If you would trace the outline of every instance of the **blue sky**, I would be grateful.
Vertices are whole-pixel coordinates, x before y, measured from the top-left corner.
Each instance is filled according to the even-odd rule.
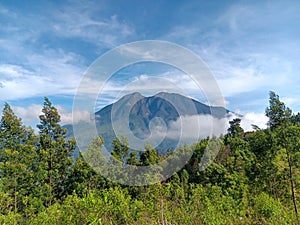
[[[112,0],[102,1],[21,1],[1,0],[0,5],[0,108],[6,102],[12,105],[16,113],[23,118],[24,123],[32,125],[36,122],[35,118],[39,115],[44,96],[48,96],[57,107],[62,115],[63,123],[69,123],[72,119],[72,101],[84,73],[97,58],[106,52],[122,44],[135,41],[148,40],[161,40],[173,42],[189,49],[198,55],[208,66],[213,73],[226,101],[228,109],[246,115],[259,125],[265,121],[263,115],[268,102],[268,92],[273,89],[294,112],[300,111],[300,1],[295,1],[177,1],[116,1]],[[164,65],[142,63],[121,70],[108,82],[104,97],[99,99],[97,109],[114,101],[124,86],[133,81],[143,81],[156,76],[170,79],[184,88],[189,96],[203,101],[203,95],[193,87],[190,81],[177,70]],[[152,93],[140,86],[140,91],[147,95]],[[83,116],[87,116],[86,112],[76,112]],[[160,89],[159,84],[153,93]]]

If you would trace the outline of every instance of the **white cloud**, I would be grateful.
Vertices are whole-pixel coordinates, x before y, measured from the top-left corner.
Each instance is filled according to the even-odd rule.
[[[177,93],[197,99],[205,100],[205,94],[201,88],[194,82],[190,76],[178,70],[170,69],[169,71],[165,72],[158,73],[150,75],[145,73],[135,76],[130,79],[126,80],[121,80],[121,79],[109,81],[105,83],[101,83],[101,87],[103,84],[105,85],[102,94],[113,96],[117,99],[127,94],[137,91],[146,96],[154,95],[160,92],[164,92]],[[90,85],[84,85],[91,88],[87,88],[87,94],[89,90],[90,91],[96,93],[99,91],[99,86],[94,87],[93,83],[98,83],[93,81],[89,81]],[[136,71],[132,71],[133,75]],[[155,65],[152,66],[155,67]]]
[[[66,37],[79,38],[85,41],[90,42],[96,45],[104,47],[114,47],[119,44],[125,39],[136,34],[133,28],[128,24],[124,22],[119,21],[117,15],[114,15],[109,18],[105,18],[99,19],[99,12],[97,16],[92,14],[96,7],[99,9],[99,7],[95,5],[89,7],[95,7],[94,9],[90,8],[86,10],[82,10],[82,6],[77,7],[72,5],[61,10],[57,10],[54,14],[54,18],[50,24],[51,31],[56,35],[62,37]],[[96,16],[98,19],[95,19]]]
[[[171,138],[177,140],[181,139],[182,143],[190,144],[204,138],[213,136],[218,137],[222,134],[226,134],[229,126],[229,122],[238,116],[230,113],[227,118],[218,119],[210,115],[201,115],[183,116],[179,117],[176,121],[170,123],[168,133],[164,130],[159,125],[153,129],[158,138],[165,137]],[[251,112],[245,114],[241,119],[241,127],[246,131],[254,131],[252,125],[257,125],[260,129],[265,129],[268,119],[263,113],[257,113]],[[162,129],[163,133],[158,132]]]
[[[0,62],[0,100],[9,100],[57,94],[73,94],[80,80],[87,63],[78,54],[84,54],[90,57],[104,49],[111,48],[139,37],[147,38],[146,34],[138,34],[134,25],[135,21],[126,21],[130,16],[119,16],[108,12],[104,2],[89,2],[85,3],[72,1],[58,6],[54,4],[44,4],[48,8],[41,13],[24,9],[21,14],[16,10],[9,10],[0,5],[0,16],[3,23],[0,29],[1,34],[0,43],[1,48],[0,57],[5,59]],[[292,100],[293,96],[298,96],[299,84],[299,44],[297,24],[295,21],[299,21],[299,3],[288,4],[284,2],[267,2],[261,3],[249,3],[225,4],[216,12],[208,16],[186,10],[189,14],[187,20],[183,20],[178,25],[170,23],[166,29],[170,33],[162,34],[161,39],[172,41],[186,46],[205,59],[214,74],[225,97],[234,97],[247,92],[275,90],[281,90],[286,93],[287,105],[295,105],[296,100]],[[199,89],[188,76],[172,73],[164,75],[187,95],[199,99]],[[157,82],[147,83],[148,76],[140,76],[140,90],[152,94],[150,88],[160,91],[174,91],[174,85],[163,85]],[[116,94],[125,89],[121,83],[107,85],[107,94]],[[154,52],[145,52],[141,47],[135,54],[150,60],[157,58]],[[86,92],[96,93],[101,83],[93,82],[86,87]],[[70,51],[82,52],[81,42],[92,48],[83,53],[74,53]],[[128,85],[128,91],[134,91],[134,85]],[[154,31],[150,38],[160,39],[154,35],[159,34]],[[58,46],[62,46],[66,50],[61,50]],[[169,51],[171,57],[175,54]],[[191,2],[192,5],[200,6]]]
[[[31,126],[32,126],[34,129],[39,122],[39,117],[42,113],[42,105],[34,104],[32,104],[27,107],[13,106],[12,107],[12,108],[14,112],[17,116],[21,118],[24,123],[25,124]],[[80,110],[74,110],[73,112],[68,110],[62,106],[60,105],[55,105],[61,118],[61,122],[63,125],[68,124],[74,124],[83,121],[90,121],[91,119],[91,115],[88,111]]]
[[[134,77],[130,80],[126,81],[115,80],[104,83],[99,82],[88,81],[85,88],[83,88],[82,93],[86,93],[86,95],[94,93],[98,93],[100,91],[100,87],[104,84],[104,87],[101,93],[100,97],[97,101],[97,108],[101,108],[116,101],[125,95],[130,94],[134,92],[139,92],[145,96],[151,96],[161,92],[179,93],[184,95],[193,94],[189,88],[190,86],[184,85],[190,82],[184,75],[175,77],[176,73],[169,73],[169,78],[164,74],[155,76],[151,76],[146,74],[142,74]],[[197,96],[193,96],[194,98],[199,97],[199,88],[198,91]],[[98,83],[100,85],[93,85]],[[88,85],[89,82],[92,85]]]
[[[236,31],[239,29],[245,29],[249,24],[254,23],[253,20],[256,21],[257,12],[255,12],[254,8],[249,5],[243,4],[244,5],[237,4],[236,5],[232,5],[225,13],[218,18],[216,22],[219,23],[226,23],[229,27],[231,30]]]
[[[17,116],[21,118],[24,124],[32,126],[34,129],[39,120],[39,115],[43,114],[42,113],[42,105],[35,104],[31,104],[31,105],[25,108],[25,107],[16,106],[12,106],[12,108],[14,112]]]
[[[252,125],[255,125],[262,129],[268,128],[267,127],[268,118],[267,118],[264,113],[259,113],[249,112],[244,115],[241,121],[241,127],[246,131],[253,131],[253,129]]]
[[[223,67],[223,69],[222,73],[229,74],[231,75],[229,76],[220,76],[218,77],[223,77],[217,80],[223,94],[223,95],[227,97],[236,95],[236,94],[253,91],[259,89],[266,84],[266,77],[261,74],[256,69],[249,67],[251,68],[243,68],[245,69],[234,67]]]
[[[255,97],[255,91],[264,92],[266,93],[270,90],[281,90],[285,93],[289,88],[290,96],[295,96],[295,84],[297,84],[299,77],[295,75],[296,63],[297,56],[293,59],[282,58],[274,49],[274,51],[270,50],[270,46],[263,49],[257,46],[250,49],[248,45],[241,49],[237,48],[233,48],[230,52],[217,44],[214,46],[208,46],[207,48],[199,47],[195,47],[195,49],[199,55],[203,57],[208,64],[212,73],[217,81],[222,93],[225,98],[238,96],[244,93],[248,93],[252,92]],[[290,92],[291,87],[294,93]]]
[[[170,123],[168,131],[164,130],[159,126],[152,129],[152,136],[154,133],[155,137],[152,139],[161,139],[161,137],[169,138],[180,141],[180,144],[190,144],[198,141],[202,139],[207,137],[218,136],[226,131],[225,125],[226,119],[221,120],[214,118],[209,115],[195,115],[193,116],[182,116],[175,121]],[[212,126],[214,128],[212,131]],[[163,132],[159,131],[163,130]]]
[[[295,28],[295,21],[299,21],[299,4],[289,4],[282,2],[251,2],[247,3],[224,4],[220,13],[209,18],[211,21],[198,15],[188,15],[197,19],[191,23],[174,27],[168,34],[163,36],[168,40],[183,41],[183,43],[198,54],[207,63],[217,80],[225,98],[230,97],[242,96],[242,94],[252,92],[254,97],[259,92],[266,92],[269,90],[280,90],[286,94],[290,99],[297,95],[299,79],[298,69],[299,55],[299,39],[297,39],[299,29]],[[232,106],[236,102],[231,102]],[[261,109],[252,109],[259,111]]]
[[[83,5],[72,2],[68,4],[63,4],[58,8],[50,3],[46,4],[47,10],[37,17],[33,17],[30,12],[24,11],[25,15],[11,12],[3,6],[0,6],[0,16],[5,15],[3,26],[0,27],[0,33],[4,34],[0,40],[1,49],[0,54],[0,99],[4,101],[29,98],[39,96],[57,95],[64,94],[73,95],[82,77],[83,73],[87,67],[87,63],[84,57],[65,48],[65,44],[63,42],[63,49],[60,48],[61,41],[66,38],[82,42],[90,42],[94,47],[94,53],[104,48],[113,47],[121,43],[127,38],[134,34],[134,29],[124,21],[119,20],[117,16],[105,17],[100,15],[101,7],[99,3],[87,3]],[[53,38],[57,39],[58,43],[52,43],[48,38]],[[83,51],[79,46],[75,50]],[[6,61],[1,61],[2,54]],[[16,62],[15,64],[6,62]]]
[[[76,123],[84,121],[85,122],[91,121],[91,115],[88,111],[82,110],[77,110],[69,111],[63,107],[61,106],[57,106],[57,108],[58,112],[61,117],[61,120],[62,124],[76,124]]]
[[[117,81],[115,80],[105,83],[104,89],[102,91],[100,98],[98,101],[99,106],[104,106],[111,103],[116,101],[120,98],[127,94],[135,92],[139,92],[144,95],[147,96],[155,95],[159,92],[165,91],[166,92],[179,93],[183,94],[184,92],[178,84],[183,84],[178,82],[176,84],[174,79],[172,80],[167,78],[163,76],[151,76],[146,74],[142,74],[134,77],[127,81],[119,80]],[[97,85],[94,89],[92,84],[90,87],[92,87],[88,90],[94,91],[98,93],[100,88]],[[110,98],[105,98],[105,96],[110,96]]]
[[[1,82],[3,87],[0,90],[0,101],[4,101],[21,98],[31,97],[41,93],[40,92],[44,87],[40,86],[48,81],[44,78],[34,74],[30,71],[23,68],[20,66],[3,64],[5,65],[0,65]]]
[[[222,119],[215,118],[210,115],[194,115],[192,116],[182,116],[174,122],[171,122],[170,127],[170,136],[168,137],[178,137],[178,132],[181,132],[181,138],[186,141],[190,140],[194,140],[191,142],[195,142],[198,138],[201,139],[205,138],[209,136],[211,137],[214,136],[218,137],[219,135],[224,133],[227,129],[227,120],[226,118]]]
[[[299,99],[298,98],[290,97],[283,97],[280,99],[283,103],[284,102],[285,105],[289,107],[293,106],[294,104],[299,103]]]
[[[196,35],[200,32],[200,28],[199,27],[191,26],[175,26],[171,31],[164,36],[163,35],[162,39],[183,40],[187,40],[191,37]]]
[[[224,13],[220,15],[216,21],[217,24],[225,25],[229,27],[231,31],[235,33],[243,31],[247,32],[247,31],[255,29],[261,31],[260,29],[270,29],[276,30],[277,28],[281,29],[282,22],[283,23],[289,22],[290,19],[295,19],[299,18],[298,12],[299,8],[299,3],[286,1],[287,2],[279,1],[272,2],[266,1],[259,2],[238,2],[229,6],[224,12]]]
[[[91,2],[82,4],[79,2],[69,2],[66,4],[60,4],[58,8],[56,4],[44,3],[44,6],[48,8],[41,13],[34,12],[34,16],[31,12],[24,11],[24,15],[7,9],[8,8],[0,7],[0,14],[5,15],[4,19],[10,22],[8,27],[4,22],[0,30],[9,34],[9,38],[5,40],[12,40],[22,48],[18,51],[26,49],[28,44],[32,44],[36,45],[40,38],[52,36],[60,38],[78,38],[80,41],[89,42],[101,48],[114,47],[135,34],[135,29],[123,20],[119,20],[117,15],[103,16],[101,3]],[[47,46],[39,46],[44,48]]]
[[[74,94],[83,73],[83,69],[77,56],[71,53],[67,54],[60,50],[56,51],[53,50],[42,55],[34,54],[27,57],[30,62],[30,69],[20,65],[6,64],[0,64],[0,80],[1,84],[0,95],[0,100],[3,101],[42,96],[62,94]]]

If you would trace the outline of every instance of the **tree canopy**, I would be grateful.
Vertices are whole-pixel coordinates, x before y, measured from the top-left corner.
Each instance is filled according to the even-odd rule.
[[[300,131],[299,114],[294,114],[279,98],[274,92],[270,92],[269,105],[265,110],[269,120],[267,129],[257,128],[250,132],[242,130],[240,118],[229,121],[227,133],[217,138],[207,138],[188,146],[181,146],[174,151],[164,151],[168,154],[160,154],[147,142],[144,151],[138,152],[131,149],[125,136],[112,141],[113,149],[110,157],[104,157],[102,147],[104,142],[102,137],[95,137],[85,151],[80,148],[77,158],[73,158],[76,147],[75,139],[67,139],[67,130],[60,124],[60,115],[49,99],[45,98],[37,134],[23,124],[21,119],[16,116],[9,105],[5,103],[0,124],[0,224],[7,224],[206,224],[299,224],[298,211],[300,195]],[[159,162],[170,163],[169,156],[174,154],[176,160],[181,160],[179,155],[193,150],[192,158],[169,179],[147,186],[126,186],[102,177],[106,173],[110,173],[114,176],[119,176],[118,169],[129,165],[134,167],[155,165]],[[210,150],[216,143],[221,147],[215,158]],[[156,176],[166,176],[158,167]],[[150,179],[146,177],[136,177],[136,179]],[[203,157],[206,164],[201,164]],[[133,175],[129,171],[127,176]]]

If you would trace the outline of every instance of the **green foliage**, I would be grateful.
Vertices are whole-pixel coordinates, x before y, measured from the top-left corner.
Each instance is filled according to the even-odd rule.
[[[233,137],[241,137],[242,139],[244,132],[244,131],[241,127],[240,125],[241,121],[241,119],[240,118],[237,118],[233,119],[233,120],[229,122],[230,126],[228,129],[228,133],[231,137],[235,138]]]
[[[119,139],[118,136],[112,143],[113,147],[112,156],[112,160],[115,161],[117,160],[118,161],[124,166],[125,166],[129,152],[130,148],[128,145],[128,139],[123,136]]]
[[[300,112],[296,113],[298,114],[293,114],[291,118],[291,122],[295,125],[300,123]]]
[[[9,105],[5,105],[0,125],[0,224],[116,224],[212,224],[300,224],[297,215],[300,184],[300,126],[297,120],[297,115],[291,116],[291,112],[274,92],[270,92],[270,104],[266,111],[269,121],[269,128],[264,130],[257,128],[252,132],[244,132],[240,125],[241,119],[235,119],[229,122],[228,133],[220,138],[206,138],[190,146],[181,146],[175,151],[162,156],[147,142],[144,152],[131,151],[125,136],[113,141],[112,156],[108,161],[102,152],[103,140],[100,136],[93,139],[85,152],[80,151],[75,161],[71,156],[76,145],[75,140],[66,140],[66,130],[60,126],[60,117],[56,109],[46,97],[40,120],[38,137],[31,129],[24,126],[19,118],[15,116]],[[138,166],[150,166],[151,174],[141,177],[133,177],[139,181],[153,181],[166,175],[159,164],[177,165],[192,151],[192,156],[185,166],[167,180],[147,186],[123,186],[103,178],[101,175],[107,175],[120,180],[133,175]],[[122,174],[124,168],[129,169]]]
[[[289,122],[292,114],[291,110],[287,107],[286,107],[284,103],[280,101],[279,96],[274,93],[276,92],[271,91],[269,94],[269,107],[266,108],[266,116],[269,117],[269,121],[268,124],[270,128],[274,128]]]
[[[137,152],[136,151],[132,151],[132,153],[131,151],[127,160],[127,164],[131,165],[135,165],[135,166],[139,165],[139,160],[137,156]]]
[[[37,158],[35,146],[36,138],[31,129],[25,127],[17,116],[16,117],[9,105],[6,104],[3,111],[3,115],[0,124],[0,190],[2,194],[0,212],[5,213],[9,212],[9,210],[24,212],[28,202],[25,197],[34,194],[36,178],[35,175],[35,166],[34,164]]]
[[[53,201],[62,199],[67,193],[68,189],[68,183],[67,179],[71,170],[71,166],[73,161],[70,157],[74,150],[76,146],[75,140],[66,140],[66,129],[62,128],[60,124],[60,116],[57,111],[57,110],[47,98],[45,98],[44,106],[42,110],[43,115],[40,115],[40,124],[36,126],[39,128],[39,143],[38,148],[41,179],[44,184],[42,188],[44,196],[44,200],[47,205],[51,205]]]
[[[272,198],[267,194],[263,192],[257,196],[254,197],[252,201],[253,203],[253,219],[255,223],[264,224],[276,224],[280,225],[285,224],[292,224],[292,219],[289,214],[289,211],[281,204],[279,200],[276,200]]]
[[[75,165],[73,165],[73,166],[68,179],[68,193],[70,194],[75,193],[79,196],[83,196],[87,194],[90,190],[93,190],[99,187],[104,187],[105,183],[104,179],[87,163],[83,157],[81,152],[80,152],[78,157],[76,160]]]
[[[83,154],[84,160],[94,169],[99,172],[101,172],[101,168],[103,168],[107,163],[107,161],[105,157],[102,152],[102,147],[104,143],[103,138],[101,137],[95,137],[88,146],[86,151]]]
[[[145,151],[140,153],[140,155],[141,165],[146,166],[153,165],[159,162],[159,158],[160,159],[157,152],[150,144],[151,143],[146,143],[145,146]]]

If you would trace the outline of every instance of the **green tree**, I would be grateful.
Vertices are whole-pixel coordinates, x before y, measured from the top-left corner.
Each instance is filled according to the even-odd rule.
[[[281,125],[291,120],[290,119],[292,114],[291,110],[287,107],[286,107],[284,103],[280,101],[279,96],[272,91],[269,94],[269,107],[266,108],[266,112],[265,113],[268,118],[269,118],[268,125],[271,129],[275,128]]]
[[[68,189],[69,187],[69,194],[71,194],[75,191],[76,194],[81,197],[85,196],[87,194],[93,190],[105,188],[106,183],[103,177],[92,168],[89,163],[86,162],[85,157],[83,157],[83,153],[79,151],[79,155],[76,161],[74,166],[73,166],[68,180],[69,182]]]
[[[189,175],[189,180],[194,183],[202,182],[201,181],[203,177],[201,172],[200,174],[199,168],[201,160],[206,148],[207,148],[209,142],[209,138],[205,138],[207,139],[203,139],[199,142],[192,145],[191,148],[193,152],[193,154],[191,158],[187,164],[185,165],[185,169],[186,169]]]
[[[128,144],[128,139],[123,136],[121,136],[120,140],[117,136],[116,139],[112,141],[113,148],[112,155],[114,162],[115,160],[119,161],[124,167],[126,165],[127,159],[129,152],[130,148]]]
[[[44,170],[42,180],[43,178],[45,184],[43,191],[46,195],[46,199],[45,200],[47,205],[51,205],[55,199],[62,199],[66,195],[67,191],[68,178],[71,168],[73,161],[70,157],[76,147],[76,143],[74,139],[66,141],[66,129],[60,125],[60,116],[56,108],[51,103],[48,98],[45,98],[44,105],[42,111],[43,114],[39,116],[40,120],[40,124],[36,126],[39,128],[39,143],[38,148],[39,154],[39,158],[41,169]]]
[[[228,133],[231,137],[235,138],[233,137],[240,137],[242,138],[244,134],[244,130],[242,129],[240,125],[241,121],[241,119],[240,118],[236,118],[231,121],[229,121],[230,127],[228,129]]]
[[[156,149],[153,148],[150,143],[147,142],[145,145],[145,150],[144,152],[140,152],[140,157],[141,165],[146,166],[153,165],[159,162],[160,159],[158,154],[156,150]]]
[[[94,138],[88,146],[85,152],[79,152],[79,156],[76,160],[76,164],[72,167],[71,182],[75,187],[76,193],[81,194],[90,190],[96,189],[100,189],[106,186],[106,180],[102,176],[107,173],[107,161],[105,157],[102,152],[102,148],[104,143],[103,138],[99,136],[99,137]]]
[[[139,165],[139,160],[137,156],[137,152],[135,151],[131,151],[127,160],[127,164],[136,166]]]
[[[290,191],[295,213],[298,223],[300,222],[298,215],[297,199],[296,192],[297,194],[296,186],[297,180],[296,178],[300,168],[299,165],[299,160],[298,155],[300,151],[300,126],[290,125],[292,126],[281,126],[276,129],[278,152],[282,152],[286,157],[283,157],[279,166],[283,166],[283,173],[286,172],[289,182]]]
[[[6,193],[6,208],[8,209],[12,207],[15,212],[24,210],[25,206],[25,201],[35,187],[34,164],[37,156],[35,145],[36,138],[32,129],[27,128],[22,124],[21,119],[16,116],[11,108],[8,104],[5,104],[0,124],[0,189]]]
[[[293,114],[291,120],[293,124],[295,124],[300,123],[300,112],[296,113],[298,114]]]
[[[95,170],[101,172],[106,165],[107,165],[107,161],[105,157],[102,152],[102,147],[104,143],[104,142],[103,138],[99,136],[93,139],[92,139],[91,143],[87,146],[87,150],[83,153],[83,156],[86,162]]]
[[[292,112],[284,103],[280,101],[279,96],[274,93],[275,92],[270,92],[269,102],[269,106],[266,110],[266,115],[269,119],[268,125],[274,133],[276,138],[276,153],[277,159],[280,158],[280,155],[286,155],[283,159],[281,156],[281,160],[277,160],[277,165],[275,164],[279,169],[280,172],[280,166],[284,168],[283,171],[288,171],[287,174],[290,184],[291,196],[292,200],[297,221],[299,223],[297,203],[296,200],[296,194],[294,176],[295,175],[294,168],[293,160],[295,153],[298,153],[300,149],[300,138],[299,140],[300,132],[300,127],[292,124],[293,121]],[[284,166],[284,158],[286,159],[287,166]]]
[[[276,138],[274,133],[269,129],[264,130],[259,130],[255,132],[247,133],[246,138],[248,141],[251,150],[255,155],[256,160],[252,164],[251,174],[249,178],[252,183],[252,191],[259,193],[263,191],[269,194],[274,198],[278,198],[280,189],[278,189],[280,180],[278,180],[277,174],[279,169],[274,165],[274,161],[276,158]]]

